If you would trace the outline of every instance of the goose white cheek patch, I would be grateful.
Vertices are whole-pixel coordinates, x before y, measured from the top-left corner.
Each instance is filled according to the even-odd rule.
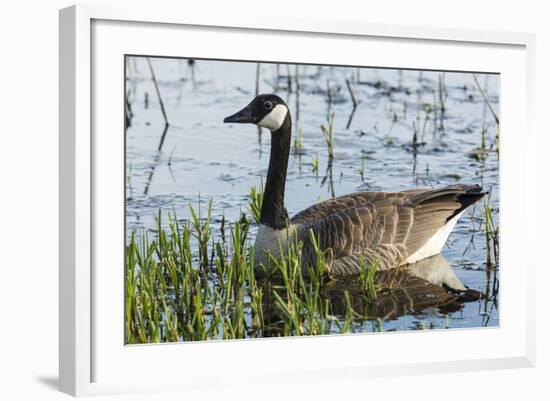
[[[273,131],[278,130],[284,122],[286,115],[288,111],[286,107],[280,104],[278,105],[258,123],[259,126],[267,128]]]

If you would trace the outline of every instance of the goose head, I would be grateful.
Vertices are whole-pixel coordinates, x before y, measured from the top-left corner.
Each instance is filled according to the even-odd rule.
[[[271,94],[262,94],[255,97],[246,107],[234,114],[223,119],[224,123],[250,123],[269,129],[273,132],[279,130],[283,124],[289,113],[287,105],[285,103],[279,96]]]

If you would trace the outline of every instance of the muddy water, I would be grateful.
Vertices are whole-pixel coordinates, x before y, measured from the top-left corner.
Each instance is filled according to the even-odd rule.
[[[286,100],[292,112],[294,138],[300,137],[301,146],[293,146],[289,167],[285,202],[290,216],[318,201],[356,191],[371,190],[393,191],[418,187],[437,187],[455,183],[479,184],[491,193],[490,202],[498,225],[499,173],[496,147],[497,125],[471,74],[331,67],[260,64],[259,93],[274,92]],[[153,230],[158,209],[168,212],[175,210],[179,219],[187,219],[189,202],[197,208],[200,200],[205,211],[207,201],[213,199],[213,222],[220,221],[223,214],[230,222],[247,210],[249,189],[265,178],[269,155],[269,132],[259,132],[256,126],[222,124],[223,118],[242,108],[255,96],[257,63],[245,63],[197,60],[192,66],[186,60],[151,59],[169,124],[161,151],[157,151],[164,129],[164,119],[145,58],[134,57],[127,60],[127,90],[132,116],[126,133],[127,195],[126,207],[128,236],[132,230]],[[443,255],[459,279],[468,287],[485,293],[486,299],[461,304],[452,311],[430,308],[376,323],[382,330],[494,326],[499,324],[498,305],[498,269],[487,269],[485,236],[481,203],[462,217],[443,250]],[[478,74],[477,78],[495,113],[499,111],[499,76]],[[334,161],[329,171],[326,146],[320,128],[334,112]],[[476,150],[481,144],[484,130],[487,152],[476,158]],[[350,81],[358,105],[354,110],[346,80]],[[412,144],[415,130],[417,138],[416,151]],[[318,171],[312,166],[318,159]]]

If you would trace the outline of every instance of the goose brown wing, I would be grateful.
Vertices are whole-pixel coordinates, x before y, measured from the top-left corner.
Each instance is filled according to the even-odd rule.
[[[374,202],[393,197],[402,197],[402,193],[376,192],[358,192],[331,199],[318,203],[307,208],[297,214],[291,219],[291,223],[305,225],[312,224],[323,220],[339,212],[344,212],[349,209],[363,207],[372,205]]]
[[[410,202],[407,194],[399,193],[356,193],[312,206],[292,219],[292,223],[302,225],[302,240],[307,244],[310,229],[318,239],[321,249],[329,251],[333,273],[338,274],[357,274],[360,270],[361,259],[368,263],[376,257],[380,263],[380,267],[384,269],[399,265],[406,259],[407,251],[403,244],[409,232],[413,222],[413,206]],[[307,252],[311,247],[305,246],[303,251]],[[314,256],[306,253],[306,259]]]
[[[322,249],[330,249],[334,268],[341,264],[345,274],[357,267],[360,258],[364,257],[368,261],[375,257],[379,260],[381,268],[390,268],[404,263],[407,257],[419,249],[451,218],[483,196],[481,189],[477,186],[456,185],[434,190],[417,190],[391,193],[375,192],[370,193],[360,192],[337,198],[314,205],[295,216],[291,222],[302,227],[301,238],[305,243],[309,242],[308,235],[310,228],[319,240]]]

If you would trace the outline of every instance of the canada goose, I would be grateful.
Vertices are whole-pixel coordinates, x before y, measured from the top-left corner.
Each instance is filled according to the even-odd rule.
[[[309,234],[310,229],[318,239],[320,248],[326,252],[327,265],[332,275],[347,275],[359,273],[364,265],[377,261],[379,269],[388,269],[416,262],[439,253],[460,216],[466,208],[481,199],[485,195],[478,185],[452,185],[437,189],[416,189],[399,192],[358,192],[328,200],[311,206],[289,219],[284,204],[285,185],[291,142],[291,117],[288,107],[280,97],[272,94],[261,94],[256,97],[242,110],[224,119],[224,123],[251,123],[271,130],[271,152],[260,217],[260,223],[254,247],[256,264],[268,264],[269,254],[279,258],[292,240],[303,241],[302,258],[303,265],[314,263],[315,257]]]

